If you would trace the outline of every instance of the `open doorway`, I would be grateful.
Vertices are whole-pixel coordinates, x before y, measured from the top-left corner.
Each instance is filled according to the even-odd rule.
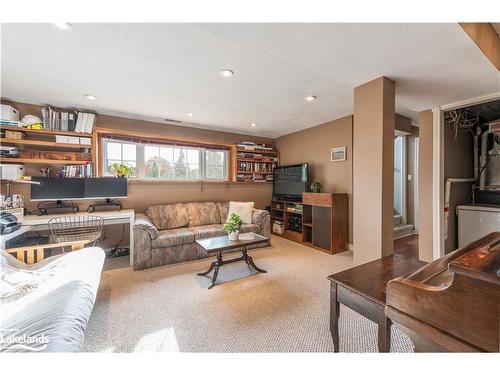
[[[416,195],[416,190],[418,174],[416,172],[418,168],[418,128],[412,127],[412,133],[396,132],[394,142],[394,239],[399,238],[414,234],[415,230],[416,215],[418,214]]]

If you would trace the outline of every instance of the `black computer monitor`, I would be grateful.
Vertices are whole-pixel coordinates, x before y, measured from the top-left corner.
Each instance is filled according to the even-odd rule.
[[[36,181],[40,182],[40,185],[34,184],[31,185],[31,200],[35,201],[62,200],[79,200],[84,198],[84,178],[68,178],[46,177],[32,177],[32,181]]]
[[[106,177],[96,178],[69,178],[47,177],[32,177],[32,181],[39,181],[40,185],[31,184],[31,200],[36,201],[82,200],[85,199],[102,199],[127,198],[127,179],[123,178]]]
[[[102,199],[127,198],[127,178],[105,177],[99,178],[85,178],[84,195],[84,199]]]

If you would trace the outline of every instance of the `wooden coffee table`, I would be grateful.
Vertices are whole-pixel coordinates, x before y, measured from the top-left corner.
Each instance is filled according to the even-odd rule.
[[[202,276],[209,274],[213,269],[214,271],[211,283],[207,289],[211,289],[215,284],[218,274],[219,268],[223,265],[239,261],[243,261],[257,272],[266,273],[267,271],[257,267],[253,261],[252,257],[247,254],[247,246],[255,245],[269,242],[269,239],[260,235],[251,232],[244,235],[252,235],[253,239],[241,239],[243,240],[230,241],[227,236],[223,236],[199,240],[195,242],[204,249],[209,254],[216,254],[216,259],[210,266],[206,272],[196,274]],[[242,256],[225,260],[222,259],[222,252],[226,250],[241,248]]]

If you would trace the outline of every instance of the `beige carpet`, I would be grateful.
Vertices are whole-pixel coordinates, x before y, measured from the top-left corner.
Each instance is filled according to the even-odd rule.
[[[255,263],[269,272],[265,274],[254,274],[243,261],[221,267],[217,286],[208,291],[209,277],[199,277],[196,273],[207,269],[212,259],[207,259],[176,265],[159,267],[147,270],[134,272],[130,267],[119,267],[127,258],[119,258],[110,260],[103,275],[94,310],[88,325],[84,350],[92,352],[131,352],[154,351],[207,352],[325,352],[334,351],[329,330],[329,283],[326,276],[352,266],[352,254],[348,252],[332,256],[274,236],[272,247],[251,251]],[[341,341],[340,350],[347,352],[376,352],[376,325],[347,308],[342,308],[340,322]],[[411,341],[402,333],[393,327],[392,344],[393,351],[405,352],[412,351]]]

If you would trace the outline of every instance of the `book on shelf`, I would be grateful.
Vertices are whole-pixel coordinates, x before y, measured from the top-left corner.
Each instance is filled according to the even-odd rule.
[[[19,126],[19,121],[11,120],[6,120],[0,119],[0,125],[12,126],[17,127]]]
[[[50,106],[46,106],[41,109],[42,115],[42,121],[43,129],[48,130],[62,131],[86,133],[91,134],[93,129],[96,117],[93,113],[78,112],[70,110],[62,111],[56,111]]]
[[[62,177],[69,178],[75,178],[92,177],[92,163],[87,163],[89,164],[79,165],[64,165],[61,170],[60,176]]]

